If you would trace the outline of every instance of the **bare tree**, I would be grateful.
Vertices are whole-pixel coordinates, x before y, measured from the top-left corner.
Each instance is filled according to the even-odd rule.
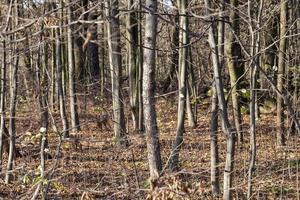
[[[67,33],[68,53],[68,63],[69,69],[68,67],[69,73],[69,87],[70,103],[71,125],[72,130],[77,131],[81,130],[80,129],[79,119],[77,107],[77,101],[75,83],[75,73],[74,62],[73,45],[73,41],[72,30],[70,26],[68,26]],[[72,20],[72,12],[71,5],[69,5],[67,10],[68,14],[68,23],[71,24]],[[71,1],[69,0],[69,4]]]
[[[108,32],[109,61],[110,65],[111,75],[112,90],[113,108],[114,123],[115,141],[118,145],[126,144],[125,132],[126,132],[125,124],[124,109],[122,94],[121,89],[122,91],[122,58],[121,53],[120,32],[118,10],[118,0],[110,0],[108,7],[108,13],[109,21],[107,30]]]
[[[288,4],[286,0],[281,0],[280,11],[280,40],[279,45],[278,62],[277,83],[277,87],[279,91],[279,92],[283,93],[284,91],[284,79],[286,51],[286,39],[285,35],[287,31],[287,20]],[[277,145],[285,145],[284,126],[284,120],[283,103],[283,99],[281,95],[277,95]]]
[[[187,95],[186,97],[187,92],[186,83],[186,73],[188,53],[187,41],[188,43],[187,27],[188,27],[186,7],[187,3],[186,0],[178,0],[179,13],[180,17],[179,18],[179,28],[180,26],[179,35],[179,45],[180,45],[178,65],[179,69],[178,70],[178,89],[179,93],[178,98],[178,114],[176,136],[175,141],[173,145],[172,152],[170,159],[170,170],[173,171],[177,169],[178,165],[179,153],[179,149],[183,142],[184,126],[186,107]]]
[[[211,117],[211,134],[210,132],[211,141],[210,145],[211,151],[211,183],[212,191],[213,195],[218,195],[220,192],[219,173],[219,162],[218,143],[218,138],[217,134],[218,130],[218,100],[216,91],[215,84],[213,86],[212,103],[211,107],[212,112]]]
[[[147,144],[149,166],[150,170],[150,177],[153,183],[160,176],[160,172],[162,169],[162,164],[160,152],[160,147],[156,116],[155,104],[155,100],[154,96],[155,92],[155,49],[156,45],[157,23],[157,15],[155,14],[157,10],[157,0],[146,0],[146,8],[145,33],[145,38],[144,42],[145,50],[144,48],[143,67],[143,103],[145,131]]]
[[[139,102],[138,104],[139,84],[140,82],[138,81],[139,77],[139,72],[140,74],[138,63],[139,65],[138,44],[138,34],[137,12],[129,12],[127,18],[127,45],[128,57],[127,61],[128,65],[129,83],[130,91],[129,89],[130,95],[130,103],[134,130],[138,130],[139,128]],[[136,9],[134,8],[138,6],[133,4],[133,0],[129,0],[128,3],[128,9],[131,10]]]
[[[233,109],[233,114],[234,118],[235,126],[238,136],[238,142],[240,146],[243,141],[243,136],[241,128],[241,124],[242,120],[241,113],[238,90],[239,89],[240,81],[238,81],[241,75],[240,71],[241,50],[238,42],[236,41],[235,36],[239,36],[239,17],[237,12],[238,4],[238,0],[230,0],[229,2],[231,7],[229,13],[229,19],[230,23],[227,28],[225,42],[225,51],[227,59],[228,70],[230,77],[231,90],[231,94]]]
[[[57,28],[55,32],[56,32],[56,84],[58,88],[58,92],[59,104],[60,114],[63,126],[63,137],[69,137],[69,126],[66,114],[65,101],[63,89],[62,72],[61,47],[61,37],[60,30]]]
[[[223,123],[223,127],[222,125],[223,130],[227,137],[227,144],[226,159],[224,173],[223,199],[227,200],[231,200],[232,191],[233,169],[234,162],[235,146],[235,139],[236,131],[232,128],[228,118],[227,105],[225,101],[224,90],[223,84],[221,78],[219,63],[219,59],[216,38],[216,21],[212,15],[211,17],[211,5],[209,0],[205,0],[206,11],[208,16],[211,22],[211,25],[209,29],[209,36],[208,41],[212,50],[213,71],[218,99],[219,105],[219,109],[221,112],[221,116]]]
[[[4,40],[2,43],[3,53],[2,57],[1,74],[1,84],[0,103],[0,114],[1,112],[0,119],[0,170],[2,169],[3,155],[4,142],[6,141],[3,141],[9,137],[6,136],[5,138],[5,131],[4,131],[6,127],[5,126],[5,106],[6,88],[6,70],[7,66],[6,61],[6,43]]]
[[[259,30],[261,29],[261,19],[263,7],[263,0],[261,0],[258,7],[256,6],[249,1],[248,2],[248,9],[249,29],[251,37],[251,55],[252,57],[250,63],[250,90],[251,88],[250,95],[251,95],[250,108],[250,160],[248,174],[248,184],[247,197],[249,200],[252,196],[252,179],[255,168],[256,156],[256,116],[257,108],[256,110],[257,94],[256,88],[257,86],[257,66],[260,62],[260,53],[259,55],[260,47],[260,38],[261,34]],[[257,11],[253,11],[254,8]]]
[[[18,50],[18,46],[15,44],[10,44],[10,48],[11,50],[9,54],[9,58],[10,64],[9,63],[10,77],[10,89],[9,110],[9,131],[8,129],[9,135],[9,151],[7,165],[7,170],[5,176],[5,183],[10,183],[12,178],[13,161],[14,161],[16,155],[15,153],[16,145],[15,147],[16,133],[16,105],[17,101],[18,81],[18,76],[17,76],[19,61]],[[14,1],[12,15],[14,19],[13,21],[12,19],[11,26],[12,28],[18,26],[18,0]],[[15,34],[9,38],[11,39],[15,39],[16,38],[16,34]]]

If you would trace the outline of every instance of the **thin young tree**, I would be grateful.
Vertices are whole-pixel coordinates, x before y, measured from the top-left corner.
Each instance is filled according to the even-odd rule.
[[[238,69],[242,67],[240,66],[241,54],[241,50],[238,42],[237,42],[235,37],[239,35],[239,18],[237,10],[239,4],[239,0],[229,0],[230,7],[229,16],[229,24],[227,27],[225,42],[225,52],[227,60],[228,70],[230,76],[231,92],[233,111],[234,122],[238,137],[238,143],[240,146],[243,141],[243,136],[241,128],[242,118],[238,91],[240,83],[239,79],[241,74],[238,72],[242,70]]]
[[[62,57],[61,46],[61,36],[60,31],[58,28],[55,30],[56,34],[56,77],[56,83],[58,90],[59,105],[60,115],[62,121],[63,129],[63,137],[69,137],[69,127],[68,120],[66,115],[65,100],[63,91],[62,76],[62,60],[61,55]]]
[[[139,70],[138,77],[138,99],[139,106],[138,114],[139,112],[138,126],[140,131],[143,132],[144,130],[144,123],[143,104],[143,99],[142,95],[143,87],[143,16],[142,12],[138,12],[138,16],[137,14],[138,20],[138,65],[138,72]],[[142,10],[142,0],[139,0],[138,9],[141,10]]]
[[[180,26],[179,34],[179,45],[180,45],[178,65],[178,92],[179,90],[178,99],[178,106],[176,135],[175,141],[173,145],[170,160],[169,167],[171,171],[177,170],[178,166],[179,153],[179,149],[183,142],[184,126],[186,107],[186,91],[187,93],[186,84],[186,73],[187,63],[188,51],[187,42],[188,42],[187,27],[188,25],[186,13],[187,0],[178,0],[179,13],[180,17],[179,18],[179,28]]]
[[[77,105],[77,101],[75,83],[75,75],[73,46],[73,42],[72,29],[70,25],[69,25],[67,29],[67,33],[68,53],[68,63],[69,69],[68,67],[69,73],[69,87],[70,105],[71,125],[72,131],[80,131],[80,126],[78,112]],[[71,5],[69,5],[67,11],[68,15],[68,23],[71,24],[72,20],[72,9]],[[69,4],[72,2],[69,0]]]
[[[121,91],[122,89],[122,61],[120,36],[120,30],[118,4],[118,0],[109,0],[109,4],[107,9],[108,11],[107,13],[109,18],[108,29],[107,27],[108,35],[108,42],[109,60],[111,75],[112,90],[113,112],[115,140],[116,144],[121,145],[126,144],[126,134],[124,109],[122,93]]]
[[[6,43],[4,40],[2,43],[3,53],[2,57],[1,74],[1,80],[0,106],[0,171],[2,170],[3,154],[4,140],[8,138],[3,134],[6,134],[4,130],[5,130],[5,107],[6,89],[6,67],[7,69],[6,59],[7,55],[6,54]]]
[[[11,50],[9,54],[9,59],[10,65],[9,63],[10,79],[10,86],[9,91],[10,89],[9,108],[9,130],[8,128],[9,136],[9,149],[7,165],[7,170],[5,176],[5,183],[7,184],[11,182],[12,178],[12,171],[14,162],[13,162],[16,156],[16,145],[15,147],[16,139],[16,105],[17,101],[18,81],[18,73],[17,75],[19,65],[18,46],[17,44],[12,44],[10,43],[9,47]],[[18,4],[18,0],[14,1],[13,0],[12,13],[13,19],[11,22],[11,28],[17,27],[18,25],[18,8],[19,10]],[[10,39],[16,39],[16,33],[12,35],[11,34]]]
[[[129,12],[127,18],[127,44],[128,58],[127,62],[128,66],[129,82],[130,103],[133,125],[133,127],[135,131],[139,129],[138,123],[139,117],[139,110],[138,95],[139,83],[138,79],[139,75],[139,68],[138,66],[139,62],[138,57],[139,59],[138,50],[138,31],[137,12],[132,11],[134,12]],[[133,4],[133,0],[129,0],[128,3],[128,10],[132,10],[137,6]]]
[[[213,90],[212,94],[212,98],[211,111],[212,109],[211,118],[211,145],[210,143],[211,149],[211,183],[212,191],[213,195],[218,195],[220,192],[220,185],[219,174],[220,176],[219,167],[219,156],[218,137],[217,132],[218,134],[218,101],[216,88],[214,82],[212,89]],[[221,71],[224,67],[224,37],[225,25],[224,21],[225,17],[224,18],[225,4],[225,0],[220,1],[220,9],[221,11],[219,16],[220,20],[218,24],[218,45],[219,65]]]
[[[250,108],[250,159],[248,173],[248,180],[247,199],[250,199],[252,196],[252,182],[253,174],[255,169],[256,155],[256,115],[257,109],[256,111],[257,93],[256,89],[257,85],[257,66],[260,62],[260,53],[259,55],[260,47],[260,40],[261,32],[260,34],[261,24],[261,19],[263,7],[263,0],[260,0],[259,6],[255,6],[248,0],[248,10],[249,26],[249,30],[251,38],[251,55],[252,57],[250,63],[250,97],[251,95]],[[256,11],[252,11],[254,7]]]
[[[146,8],[145,31],[144,49],[143,66],[143,102],[144,120],[146,139],[147,143],[148,159],[150,171],[150,178],[153,183],[160,175],[162,168],[162,164],[160,152],[160,147],[158,131],[156,116],[155,103],[155,65],[155,50],[156,46],[157,24],[157,15],[155,14],[157,10],[157,0],[146,0]]]
[[[205,0],[206,12],[207,16],[211,16],[209,17],[211,24],[208,35],[208,40],[210,47],[212,50],[212,55],[213,71],[217,94],[218,100],[219,109],[221,113],[221,117],[223,122],[223,131],[226,135],[227,139],[227,143],[226,158],[224,172],[223,199],[228,200],[232,199],[232,193],[233,187],[232,189],[233,173],[234,162],[235,148],[235,139],[236,131],[232,128],[228,118],[227,105],[225,100],[223,83],[222,82],[219,64],[219,60],[216,35],[217,31],[216,20],[211,14],[211,3],[209,0]]]
[[[278,61],[277,82],[277,87],[280,93],[285,93],[284,88],[284,81],[285,63],[287,47],[286,41],[287,23],[288,2],[285,0],[281,0],[280,3],[280,39],[279,46]],[[277,145],[281,146],[285,145],[284,124],[284,114],[283,99],[281,95],[277,95]]]
[[[213,91],[212,95],[211,114],[211,134],[210,132],[211,141],[210,145],[211,151],[211,186],[213,195],[218,195],[220,192],[219,170],[219,155],[218,150],[219,152],[218,143],[218,135],[217,137],[218,129],[218,101],[215,83],[214,84],[212,89]]]

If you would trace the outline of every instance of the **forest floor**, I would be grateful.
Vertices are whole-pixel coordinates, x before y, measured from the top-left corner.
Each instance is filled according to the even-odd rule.
[[[126,148],[119,148],[114,145],[112,129],[104,131],[99,129],[94,121],[102,110],[88,104],[86,114],[81,111],[82,130],[80,134],[80,141],[83,150],[75,149],[70,142],[64,142],[61,146],[61,152],[58,157],[54,175],[51,180],[49,191],[49,199],[144,199],[152,197],[159,199],[213,199],[210,193],[210,115],[209,108],[202,107],[198,114],[198,124],[195,129],[187,128],[184,138],[184,142],[180,151],[180,171],[175,174],[169,174],[166,166],[164,170],[164,175],[159,182],[160,187],[153,191],[149,190],[148,175],[147,153],[144,135],[132,132],[130,126],[128,135],[130,146]],[[275,117],[270,113],[269,115],[262,115],[257,127],[257,143],[258,149],[256,167],[253,180],[254,190],[253,199],[299,199],[300,138],[296,136],[290,136],[286,148],[276,148],[275,125]],[[17,125],[18,129],[17,145],[24,157],[16,159],[14,169],[14,182],[8,186],[3,183],[3,173],[0,174],[0,199],[30,199],[39,181],[40,166],[39,149],[39,140],[35,136],[38,131],[38,116],[34,117],[32,108],[24,106],[24,113],[18,113]],[[177,114],[177,104],[162,99],[157,102],[158,122],[163,162],[165,167],[167,162],[175,135]],[[244,130],[245,142],[242,149],[236,149],[234,180],[234,199],[245,199],[247,188],[247,174],[249,162],[249,130],[248,126],[249,118],[245,114],[244,121]],[[224,135],[221,131],[219,136],[221,180],[223,176],[223,171],[226,142]],[[51,155],[55,155],[56,150],[59,143],[57,135],[49,131],[49,143]],[[56,159],[46,160],[47,175],[53,167]]]

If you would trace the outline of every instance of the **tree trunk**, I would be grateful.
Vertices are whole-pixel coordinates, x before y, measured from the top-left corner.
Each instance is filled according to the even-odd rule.
[[[5,128],[5,107],[6,89],[6,70],[7,66],[6,61],[6,45],[5,41],[2,42],[3,52],[2,60],[1,73],[1,83],[0,102],[0,143],[0,171],[2,171],[2,165],[3,159],[2,161],[3,155],[3,151],[5,135],[3,134],[6,134],[4,130]]]
[[[130,103],[130,108],[132,116],[134,130],[137,131],[139,128],[138,123],[139,115],[138,92],[139,86],[138,75],[139,71],[138,64],[138,56],[139,58],[138,51],[138,31],[137,16],[136,12],[130,12],[128,13],[127,22],[127,36],[128,40],[127,42],[128,58],[129,80]],[[134,9],[133,0],[129,0],[128,3],[128,10],[132,10]]]
[[[11,169],[12,171],[13,165],[13,161],[15,158],[15,153],[16,147],[15,147],[16,127],[15,121],[16,117],[16,110],[17,94],[17,90],[18,84],[17,75],[19,60],[19,56],[18,56],[14,58],[14,54],[12,53],[10,56],[11,63],[10,66],[10,105],[9,112],[10,116],[9,121],[9,137],[10,141],[9,146],[9,151],[7,165],[7,171],[5,175],[5,183],[8,183],[7,184],[11,182],[12,174]],[[15,49],[14,53],[18,53]]]
[[[224,89],[220,73],[219,61],[217,45],[216,38],[216,23],[214,18],[210,16],[211,23],[212,23],[209,29],[209,39],[208,39],[212,52],[213,70],[216,87],[219,105],[220,110],[223,123],[223,130],[227,137],[227,147],[224,174],[223,199],[227,200],[231,199],[232,192],[233,170],[234,164],[235,142],[235,137],[236,131],[232,128],[228,118],[227,107],[224,94]],[[205,5],[207,9],[206,11],[208,16],[211,14],[211,6],[209,0],[205,0]]]
[[[187,53],[186,64],[187,62],[186,71],[186,106],[187,118],[189,127],[194,128],[196,127],[197,119],[197,115],[196,117],[197,111],[197,104],[196,95],[195,80],[193,67],[192,52],[190,41],[188,33],[189,30],[188,25],[187,25],[187,32],[186,30],[187,38],[187,44],[186,42],[187,48]],[[187,20],[187,24],[188,24],[189,24],[188,19]],[[193,104],[192,102],[193,100]],[[194,110],[193,108],[194,106]]]
[[[35,70],[36,78],[35,76],[36,86],[36,91],[39,108],[40,118],[40,131],[42,130],[43,134],[40,139],[41,152],[43,152],[48,146],[48,140],[47,136],[48,128],[49,121],[48,120],[49,113],[48,112],[48,77],[47,75],[48,57],[47,47],[43,44],[43,40],[44,36],[43,33],[40,37],[39,45],[40,44],[38,53],[37,58],[36,68]],[[42,25],[41,29],[42,31],[44,27]],[[43,153],[43,158],[45,154]]]
[[[142,91],[143,93],[143,36],[142,32],[143,28],[142,21],[143,23],[143,17],[141,12],[139,12],[138,15],[138,65],[138,87],[138,99],[139,107],[138,114],[139,112],[138,126],[141,133],[143,133],[144,129],[144,125],[143,102]],[[139,10],[142,10],[142,5],[141,1],[143,0],[139,0]]]
[[[240,64],[241,56],[241,52],[240,47],[238,43],[235,38],[235,36],[239,36],[239,18],[236,10],[232,9],[238,7],[238,0],[230,0],[230,7],[231,5],[229,17],[230,24],[227,31],[226,40],[225,51],[227,59],[228,70],[230,75],[231,93],[232,102],[233,110],[233,115],[236,129],[238,137],[238,144],[241,145],[243,141],[243,136],[241,128],[242,119],[238,92],[240,81],[238,81],[241,75],[239,72],[239,68],[241,68]]]
[[[248,172],[248,182],[247,195],[247,199],[251,199],[252,195],[252,177],[255,169],[256,155],[256,133],[257,101],[256,87],[258,86],[257,81],[257,77],[256,73],[257,69],[257,64],[259,64],[260,58],[260,54],[258,54],[260,50],[260,37],[261,21],[261,17],[263,6],[263,0],[260,1],[260,6],[258,7],[257,16],[253,16],[251,10],[252,12],[252,6],[251,1],[248,1],[248,15],[250,23],[249,24],[249,29],[251,36],[251,59],[249,67],[250,67],[250,95],[251,99],[249,107],[250,107],[250,160]],[[258,19],[255,22],[251,19]]]
[[[172,148],[172,153],[170,158],[170,162],[169,166],[171,171],[174,171],[178,169],[179,151],[180,147],[183,142],[184,126],[186,107],[187,96],[186,95],[186,74],[188,50],[187,44],[188,40],[187,30],[188,24],[187,25],[186,7],[187,3],[186,0],[178,0],[179,13],[180,17],[179,18],[179,28],[180,26],[179,35],[179,43],[180,47],[179,53],[178,86],[178,104],[177,123],[176,136],[175,141]]]
[[[218,139],[217,135],[218,129],[218,101],[216,89],[215,84],[213,86],[212,105],[211,124],[211,141],[210,145],[211,149],[211,182],[212,194],[217,196],[220,192],[219,173],[219,162],[218,143]]]
[[[56,54],[55,56],[56,46],[55,41],[53,41],[51,44],[51,49],[53,53],[52,52],[51,61],[51,80],[50,97],[50,107],[52,112],[54,111],[55,107],[55,102],[57,97],[56,90],[56,73],[55,75],[56,67]],[[52,40],[56,40],[55,39],[55,29],[52,29],[51,32],[51,36]]]
[[[60,32],[57,28],[56,30],[56,84],[58,88],[58,92],[59,104],[60,114],[63,126],[63,137],[69,137],[69,127],[67,118],[66,114],[65,101],[63,90],[62,77],[62,73],[61,48],[61,37]]]
[[[16,148],[15,144],[16,136],[16,110],[18,82],[18,73],[19,57],[18,53],[19,53],[18,49],[17,44],[10,44],[11,51],[10,52],[9,57],[10,55],[9,61],[10,59],[10,89],[9,116],[10,114],[9,123],[9,149],[7,165],[7,170],[5,176],[5,183],[8,184],[11,182],[12,176],[12,171],[14,162],[13,162],[16,156]],[[18,1],[14,1],[14,4],[12,8],[13,9],[12,13],[13,19],[10,24],[11,28],[19,27],[18,26],[18,11],[19,13]],[[9,38],[12,40],[16,39],[16,33]]]
[[[85,74],[86,70],[85,69],[85,65],[84,60],[85,62],[85,56],[83,48],[84,41],[82,37],[81,38],[80,33],[84,33],[83,34],[86,32],[86,28],[84,25],[81,27],[75,27],[75,29],[79,28],[81,29],[78,34],[74,35],[74,65],[75,79],[79,81],[83,81]],[[85,10],[83,11],[87,11],[88,1],[89,0],[80,0],[79,5]],[[83,15],[83,20],[87,20],[88,14],[89,13],[87,13]]]
[[[118,0],[110,0],[110,4],[108,10],[109,14],[108,35],[109,57],[111,74],[112,90],[113,108],[114,124],[115,142],[119,145],[123,145],[127,143],[125,134],[126,132],[125,123],[124,108],[122,94],[121,92],[122,88],[122,80],[121,82],[122,74],[122,58],[121,53],[120,32],[118,12]]]
[[[214,82],[212,89],[213,91],[212,96],[212,100],[211,129],[211,145],[210,143],[211,149],[211,180],[212,194],[216,196],[220,194],[219,168],[219,160],[218,143],[218,139],[217,135],[218,131],[218,99],[217,95],[216,86]],[[218,24],[218,46],[219,64],[220,70],[224,68],[224,30],[225,25],[224,20],[224,13],[220,14],[220,19],[221,19]],[[220,1],[220,6],[223,13],[225,10],[225,1]]]
[[[279,91],[279,92],[283,93],[284,91],[284,86],[283,88],[284,82],[285,61],[286,47],[286,39],[285,35],[287,31],[287,20],[288,4],[285,0],[281,0],[280,13],[280,40],[279,45],[278,62],[277,83],[277,87]],[[281,95],[277,95],[277,145],[281,146],[285,145],[284,126],[283,99]]]
[[[162,168],[162,164],[160,152],[160,147],[156,116],[155,103],[155,62],[156,58],[155,57],[156,40],[157,28],[157,16],[152,13],[156,13],[157,9],[157,0],[146,0],[146,9],[147,11],[145,23],[145,36],[144,45],[146,48],[144,49],[143,68],[143,105],[145,130],[147,145],[148,157],[150,172],[150,178],[153,183],[155,183],[155,181],[160,175]]]
[[[73,47],[73,43],[72,30],[70,26],[68,26],[67,33],[68,53],[69,76],[69,86],[70,104],[71,124],[72,131],[80,131],[80,126],[78,113],[77,104],[76,90],[75,85],[74,66],[74,60]],[[70,24],[72,21],[72,11],[71,6],[68,6],[68,23]],[[69,4],[70,2],[70,0],[69,0]]]

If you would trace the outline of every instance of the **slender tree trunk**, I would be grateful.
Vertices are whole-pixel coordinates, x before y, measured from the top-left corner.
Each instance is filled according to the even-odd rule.
[[[88,75],[89,73],[91,76],[92,80],[96,78],[96,81],[98,78],[100,73],[99,62],[99,57],[98,44],[97,44],[94,42],[93,41],[97,40],[97,24],[92,24],[88,27],[87,32],[87,37],[90,37],[91,42],[88,43],[86,49],[86,54],[87,64],[89,71]],[[97,16],[96,15],[90,14],[88,20],[96,20],[97,18]]]
[[[7,170],[5,176],[5,183],[8,184],[11,182],[12,178],[12,171],[14,162],[16,155],[16,145],[15,147],[16,139],[16,106],[17,100],[18,78],[18,67],[19,63],[18,48],[16,44],[10,44],[11,51],[9,55],[10,56],[9,61],[10,59],[10,99],[9,106],[10,104],[9,111],[10,116],[9,121],[9,149],[7,165]],[[18,20],[19,15],[18,0],[15,0],[12,9],[13,9],[12,14],[14,20],[12,20],[10,24],[12,28],[17,27],[18,27]],[[12,39],[16,39],[16,33],[9,38]]]
[[[115,142],[119,145],[126,144],[126,138],[125,134],[126,132],[125,123],[124,108],[122,94],[121,92],[122,88],[122,83],[121,79],[122,75],[122,58],[121,53],[120,32],[118,12],[118,0],[110,0],[109,11],[108,43],[109,49],[109,55],[111,75],[112,89],[113,108],[114,122]]]
[[[79,33],[85,33],[86,31],[86,27],[82,25],[81,30],[78,34],[74,35],[74,63],[75,77],[78,81],[82,82],[84,78],[86,72],[85,67],[85,54],[83,48],[84,41],[83,40]],[[88,0],[80,0],[79,5],[85,10],[83,11],[87,11]],[[87,17],[88,13],[87,13],[83,15],[83,19],[87,21]],[[76,29],[79,28],[78,26],[74,28]]]
[[[198,94],[197,85],[195,77],[193,62],[192,47],[190,43],[190,39],[188,36],[188,45],[189,43],[188,50],[188,67],[187,72],[189,76],[188,75],[188,80],[187,80],[190,98],[189,96],[186,97],[191,99],[189,100],[187,105],[187,109],[191,108],[190,115],[188,112],[188,123],[190,127],[195,128],[197,124],[197,117],[198,109],[197,111],[198,104],[197,106],[198,100],[197,101]]]
[[[144,45],[146,48],[144,49],[143,70],[143,105],[145,130],[147,145],[148,157],[150,172],[150,178],[153,184],[155,181],[160,175],[162,168],[162,164],[160,152],[160,147],[156,116],[155,103],[155,62],[156,58],[155,57],[156,40],[157,28],[157,16],[152,13],[156,13],[157,9],[157,0],[146,0],[146,11],[147,11],[145,23],[145,36]]]
[[[1,83],[0,102],[0,171],[2,171],[3,153],[4,142],[5,136],[4,138],[4,134],[6,134],[4,130],[5,128],[5,107],[6,89],[6,67],[7,69],[6,60],[6,45],[5,41],[2,42],[3,52],[2,60],[1,73]]]
[[[260,0],[260,2],[257,13],[256,17],[251,16],[251,8],[252,6],[251,1],[248,1],[248,12],[250,24],[249,30],[250,28],[251,38],[252,42],[251,43],[252,48],[251,49],[252,59],[250,65],[250,89],[251,89],[250,93],[251,97],[250,108],[250,160],[248,174],[248,184],[247,199],[250,199],[252,196],[252,177],[255,169],[256,155],[256,128],[257,106],[257,96],[256,87],[258,86],[257,81],[257,65],[253,63],[259,64],[260,58],[260,53],[259,55],[260,47],[260,39],[261,19],[263,8],[264,0]],[[253,25],[252,20],[253,18],[257,18],[257,24]],[[253,27],[257,28],[254,32]]]
[[[186,67],[186,105],[187,119],[189,127],[194,128],[196,127],[197,118],[196,117],[196,110],[197,112],[196,104],[196,100],[192,97],[196,98],[195,80],[194,75],[192,59],[192,55],[190,41],[188,32],[189,30],[188,26],[189,22],[188,18],[187,20],[187,28],[186,26],[187,41],[186,46],[187,44]],[[194,110],[193,108],[194,105]],[[193,100],[193,104],[192,102]],[[194,112],[195,110],[195,114]]]
[[[57,28],[56,30],[56,35],[57,33],[56,40],[56,84],[58,88],[58,92],[59,104],[60,114],[63,126],[63,137],[69,137],[69,126],[66,114],[65,101],[63,90],[62,77],[62,73],[61,48],[61,37],[60,32]]]
[[[284,91],[284,78],[285,64],[286,44],[286,39],[285,35],[287,31],[286,27],[287,25],[287,20],[288,4],[286,0],[281,0],[280,13],[280,40],[279,45],[278,62],[277,83],[277,87],[279,91],[279,92],[283,93]],[[281,146],[285,145],[284,126],[283,99],[281,95],[277,95],[277,145]]]
[[[80,131],[80,126],[78,113],[77,104],[76,90],[75,86],[74,65],[73,43],[72,30],[70,26],[68,26],[67,33],[68,51],[68,55],[69,75],[69,87],[70,103],[71,125],[72,131]],[[72,21],[72,11],[71,6],[68,6],[68,23],[70,24]],[[69,4],[70,3],[72,2],[69,0]]]
[[[169,166],[171,171],[174,171],[178,169],[179,151],[180,147],[183,142],[184,126],[186,107],[187,96],[186,93],[187,89],[186,88],[186,73],[187,63],[188,49],[187,44],[188,40],[187,31],[188,23],[187,25],[186,7],[187,3],[186,0],[178,0],[179,13],[180,17],[179,18],[179,25],[180,29],[179,34],[179,42],[180,48],[179,53],[178,86],[178,101],[177,126],[175,142],[174,142],[170,159],[170,164]]]
[[[235,38],[235,34],[237,37],[239,34],[239,18],[237,12],[234,8],[238,8],[238,0],[230,0],[230,5],[231,5],[229,17],[230,25],[229,29],[225,32],[227,33],[226,38],[225,53],[226,53],[229,75],[230,73],[231,92],[233,111],[233,115],[236,129],[238,137],[238,144],[241,145],[243,141],[243,136],[241,128],[242,119],[239,99],[239,95],[237,90],[239,89],[239,82],[238,80],[240,76],[239,69],[237,68],[240,68],[241,53],[240,47],[238,43]]]
[[[138,59],[138,77],[138,100],[139,106],[138,114],[139,112],[138,125],[139,129],[141,133],[144,131],[144,127],[143,100],[142,94],[143,90],[143,36],[142,32],[143,28],[142,25],[143,17],[141,12],[139,12],[138,15]],[[141,1],[143,0],[139,0],[139,10],[142,10],[142,5]]]
[[[7,171],[5,175],[5,183],[10,183],[12,178],[12,174],[11,170],[13,169],[13,161],[15,158],[15,151],[16,147],[15,147],[16,127],[15,121],[16,117],[16,111],[17,91],[18,84],[17,75],[19,61],[19,57],[18,56],[14,58],[13,53],[10,56],[11,63],[10,66],[10,106],[9,111],[10,115],[9,122],[9,137],[10,141],[9,146],[9,150],[7,166]],[[16,52],[17,53],[15,49],[14,52]]]
[[[232,192],[233,170],[234,165],[235,143],[235,139],[236,131],[232,128],[228,118],[227,107],[226,103],[223,89],[224,89],[220,73],[219,61],[217,45],[216,38],[215,39],[216,33],[216,23],[214,18],[210,16],[211,23],[212,23],[209,29],[209,38],[208,40],[213,53],[212,52],[213,70],[214,76],[219,104],[219,108],[221,112],[221,115],[224,126],[223,125],[223,130],[227,137],[227,147],[224,174],[223,199],[227,200],[231,199]],[[211,5],[209,0],[205,0],[205,5],[207,9],[207,15],[211,15]]]
[[[219,166],[219,162],[218,143],[218,139],[217,135],[218,131],[218,100],[215,82],[213,86],[212,105],[211,126],[211,177],[212,191],[213,195],[220,195]],[[224,20],[225,18],[223,12],[220,16],[220,20],[221,19],[218,24],[218,46],[219,64],[220,70],[224,68],[224,35],[225,25]],[[225,10],[225,1],[221,1],[220,3],[221,11],[224,12]]]
[[[138,91],[139,87],[138,74],[139,70],[138,69],[138,36],[138,31],[137,16],[136,12],[129,12],[128,14],[127,25],[127,36],[128,40],[127,43],[128,53],[128,57],[129,81],[130,103],[132,117],[133,123],[133,127],[135,131],[139,129],[138,125],[139,111],[138,113],[139,108],[138,99]],[[134,8],[133,0],[129,0],[128,3],[128,10],[133,10]]]
[[[48,148],[48,141],[47,134],[49,121],[48,120],[49,113],[48,112],[48,79],[47,72],[48,60],[47,55],[48,57],[47,47],[43,44],[43,40],[44,36],[43,33],[40,37],[39,45],[39,51],[37,57],[37,61],[35,70],[36,78],[35,76],[36,86],[36,93],[38,97],[38,101],[40,117],[40,130],[43,130],[43,136],[40,137],[41,152],[44,152],[44,148]],[[42,25],[41,29],[42,31],[44,27]]]
[[[192,88],[189,86],[191,85],[187,79],[186,82],[186,109],[188,120],[188,124],[191,128],[195,128],[196,126],[196,120],[194,115],[192,103],[191,104],[192,99],[191,97],[193,93],[192,92]]]
[[[212,105],[211,124],[211,141],[210,145],[211,149],[211,182],[212,194],[217,196],[220,192],[219,173],[219,162],[218,143],[218,139],[217,135],[218,129],[218,101],[216,89],[215,84],[213,86]]]
[[[54,41],[51,43],[51,47],[52,53],[53,51],[51,58],[52,56],[51,67],[51,77],[50,100],[50,107],[52,112],[54,111],[56,98],[56,79],[55,75],[56,63],[56,57],[55,53],[56,49],[55,43]],[[52,29],[51,32],[51,38],[54,40],[55,40],[55,29]]]
[[[255,106],[256,98],[256,65],[253,65],[252,61],[251,63],[251,70],[250,75],[251,81],[250,86],[251,92],[250,90],[251,95],[250,110],[250,155],[250,163],[248,173],[248,184],[247,199],[250,199],[252,195],[252,175],[254,171],[255,167],[256,153],[256,116],[255,112],[256,112]]]
[[[294,90],[293,93],[292,101],[294,109],[295,109],[295,111],[299,104],[298,100],[299,86],[299,81],[300,79],[298,70],[296,66],[299,66],[300,64],[300,57],[298,56],[298,58],[294,59],[293,65],[294,69],[293,70],[293,74],[292,85]],[[293,8],[291,14],[293,21],[293,22],[297,20],[300,16],[300,10],[299,12],[300,6],[300,2],[296,0],[293,3]],[[299,42],[300,41],[299,37],[295,37],[297,38],[291,38],[292,45],[291,49],[292,49],[294,55],[298,55],[300,54],[300,52],[299,48],[296,48],[300,45]],[[292,30],[292,34],[296,34],[295,35],[300,33],[299,28],[300,30],[300,21],[298,20],[298,24],[297,21],[294,25],[294,29]],[[295,135],[296,131],[296,127],[295,120],[292,119],[291,130],[291,134],[294,135]],[[298,118],[299,117],[299,113],[300,112],[296,111],[296,116],[294,117]]]
[[[100,65],[99,63],[100,71],[100,96],[103,97],[104,97],[105,81],[105,68],[106,64],[105,54],[106,46],[107,42],[102,40],[101,39],[100,54]],[[98,27],[101,36],[99,37],[104,38],[107,32],[105,29],[106,24],[102,24]],[[105,17],[105,13],[104,2],[102,2],[101,6],[102,14],[101,12],[101,17],[103,18]]]

